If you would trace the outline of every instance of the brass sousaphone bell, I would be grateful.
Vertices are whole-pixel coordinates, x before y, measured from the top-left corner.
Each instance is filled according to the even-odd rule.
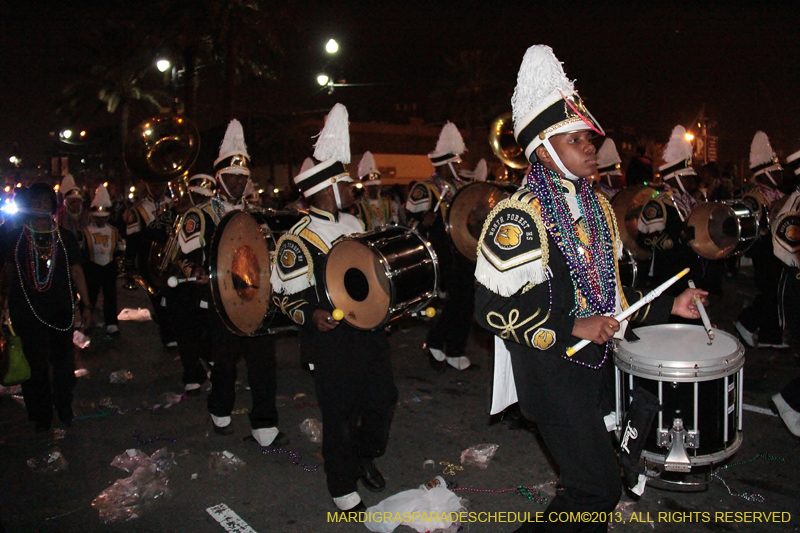
[[[510,112],[499,116],[492,122],[489,128],[489,142],[493,151],[498,158],[507,166],[514,169],[524,169],[528,167],[529,162],[524,152],[515,139],[512,115]]]

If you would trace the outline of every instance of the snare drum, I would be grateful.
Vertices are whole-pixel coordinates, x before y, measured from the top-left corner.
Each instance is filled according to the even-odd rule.
[[[274,251],[277,238],[300,220],[303,214],[293,211],[233,211],[222,218],[216,230],[212,241],[210,263],[210,280],[214,305],[223,322],[232,333],[241,336],[256,336],[269,333],[274,316],[278,314],[271,305],[270,252]]]
[[[717,463],[731,456],[742,445],[742,407],[744,348],[733,335],[714,329],[715,339],[709,343],[707,333],[702,326],[676,324],[637,328],[633,332],[641,339],[635,342],[618,342],[614,351],[616,370],[616,421],[619,428],[632,401],[633,391],[639,386],[658,397],[661,410],[657,416],[655,426],[645,438],[643,457],[650,462],[663,465],[666,471],[689,472],[692,467]]]
[[[414,230],[395,226],[391,226],[353,236],[345,237],[335,242],[328,253],[325,270],[325,290],[332,305],[344,312],[344,321],[357,329],[370,330],[382,327],[391,320],[407,312],[413,312],[423,308],[438,292],[438,261],[432,246]]]

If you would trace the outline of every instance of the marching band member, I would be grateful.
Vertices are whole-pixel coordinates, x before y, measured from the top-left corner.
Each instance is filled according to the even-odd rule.
[[[620,468],[603,419],[612,403],[609,373],[603,369],[609,358],[608,339],[621,336],[625,328],[612,317],[627,306],[626,295],[620,291],[616,261],[623,249],[609,202],[591,189],[586,179],[596,169],[596,153],[591,137],[604,132],[587,110],[550,47],[539,45],[529,48],[522,62],[512,102],[515,136],[532,164],[524,185],[509,199],[500,202],[487,218],[480,241],[475,274],[477,282],[475,315],[481,325],[496,335],[493,414],[517,400],[507,397],[512,391],[518,399],[522,413],[536,424],[560,470],[560,487],[545,513],[589,511],[612,512],[621,494]],[[694,294],[705,295],[703,291],[688,291],[675,300],[661,298],[637,311],[637,316],[663,322],[671,311],[685,316],[700,317],[691,300]],[[560,524],[558,531],[606,531],[607,523],[593,524],[574,522]],[[570,357],[565,351],[581,338],[594,342]],[[530,522],[516,531],[541,531]],[[510,375],[504,383],[499,377],[510,362]]]
[[[242,356],[247,365],[252,404],[249,414],[252,438],[262,447],[282,445],[288,441],[285,435],[277,430],[278,413],[275,401],[277,383],[274,339],[269,335],[248,337],[235,335],[226,327],[218,313],[209,312],[209,325],[213,364],[211,371],[212,388],[207,402],[215,433],[222,435],[233,434],[231,415],[235,402],[235,386],[237,375],[237,361]],[[220,147],[219,156],[214,163],[217,188],[215,195],[211,197],[211,205],[215,227],[227,213],[244,208],[243,195],[250,177],[249,158],[241,124],[234,118],[229,124]],[[208,286],[208,262],[210,258],[210,239],[205,231],[202,238],[204,261],[184,264],[184,272],[198,279],[199,283]],[[211,302],[210,289],[200,301]]]
[[[75,235],[81,250],[85,250],[85,244],[83,230],[89,223],[89,215],[84,208],[82,193],[71,174],[67,174],[63,179],[60,185],[59,190],[63,197],[63,201],[58,210],[57,215],[57,223],[62,227],[69,230]]]
[[[122,242],[116,228],[108,224],[112,203],[108,192],[105,186],[100,185],[97,189],[90,208],[92,221],[83,231],[87,260],[83,266],[88,287],[89,300],[87,305],[94,310],[101,287],[103,294],[103,315],[107,333],[111,335],[119,334],[117,314],[117,276],[118,272],[115,255],[122,252]]]
[[[606,138],[597,153],[597,172],[600,180],[594,184],[594,188],[606,197],[610,202],[614,197],[625,186],[623,174],[621,167],[621,159],[614,142],[611,138]]]
[[[441,131],[435,150],[428,155],[435,169],[434,174],[425,182],[418,183],[410,190],[406,205],[409,217],[415,219],[419,231],[429,239],[438,257],[440,272],[447,272],[447,276],[442,276],[442,288],[448,295],[441,315],[436,318],[423,347],[433,367],[443,372],[447,366],[463,371],[471,366],[471,362],[465,354],[468,336],[471,328],[474,290],[473,264],[455,250],[444,224],[447,209],[458,188],[457,172],[453,165],[461,162],[461,156],[466,150],[463,139],[456,126],[448,121]],[[451,175],[446,179],[443,168],[449,168]]]
[[[279,240],[275,268],[271,277],[275,304],[301,328],[301,358],[313,367],[316,392],[323,419],[323,453],[328,490],[336,507],[342,510],[365,510],[357,489],[358,479],[371,491],[383,491],[386,482],[372,461],[384,453],[387,444],[393,409],[398,397],[393,375],[386,333],[381,329],[370,331],[359,330],[332,318],[332,307],[325,296],[323,268],[326,256],[335,240],[339,237],[362,232],[363,228],[357,218],[343,211],[352,203],[350,177],[345,167],[350,160],[348,114],[344,105],[336,104],[330,112],[315,148],[314,156],[320,163],[296,176],[294,182],[311,205],[308,214]]]
[[[355,204],[357,216],[367,231],[379,228],[393,224],[397,225],[399,221],[398,215],[399,205],[389,197],[381,193],[381,175],[375,164],[374,158],[371,152],[367,151],[363,155],[358,167],[358,173],[362,186],[363,194]]]
[[[199,395],[208,375],[201,361],[212,361],[209,333],[210,314],[214,313],[209,291],[207,285],[192,283],[180,283],[173,289],[171,298],[177,337],[179,354],[183,368],[183,376],[184,392],[190,396]],[[216,226],[211,201],[216,189],[216,179],[208,174],[196,174],[188,179],[187,184],[190,202],[184,206],[183,219],[177,233],[178,245],[180,250],[175,261],[184,278],[189,278],[199,271],[204,275],[208,267],[210,246]]]
[[[782,269],[782,263],[775,255],[773,249],[772,234],[769,227],[769,210],[785,196],[778,189],[782,181],[782,169],[773,151],[767,135],[759,130],[753,138],[750,153],[750,167],[755,183],[754,188],[744,194],[743,199],[759,216],[760,236],[746,253],[753,260],[754,283],[759,292],[752,304],[740,313],[735,323],[736,329],[743,341],[750,347],[786,348],[779,323],[778,306],[778,286]]]
[[[685,138],[686,132],[684,126],[678,125],[672,131],[671,136],[663,155],[665,163],[658,168],[664,183],[664,190],[644,206],[638,219],[639,245],[652,250],[650,273],[654,285],[659,285],[687,266],[691,267],[696,275],[697,256],[688,243],[694,236],[687,229],[686,221],[698,202],[692,197],[698,186],[698,178],[695,171],[691,165],[693,150],[691,143]],[[667,293],[676,294],[682,290],[674,285]]]

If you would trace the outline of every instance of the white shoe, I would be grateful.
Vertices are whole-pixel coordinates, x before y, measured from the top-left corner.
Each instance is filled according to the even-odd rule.
[[[471,366],[471,362],[468,357],[464,356],[458,357],[446,357],[447,363],[452,367],[458,370],[465,370]]]
[[[170,348],[176,348],[178,345],[177,341],[171,341],[166,344],[165,347]]]
[[[437,361],[441,362],[445,361],[446,357],[446,354],[441,350],[433,348],[428,348],[433,358]]]
[[[117,325],[111,325],[107,326],[106,330],[109,335],[113,335],[119,333],[119,329]]]
[[[746,329],[741,322],[737,320],[734,325],[737,331],[743,340],[749,347],[754,348],[757,346],[757,342],[753,333]]]
[[[791,433],[796,436],[800,437],[800,412],[795,411],[783,398],[779,392],[771,398],[777,408],[782,419]]]
[[[333,500],[334,503],[340,510],[345,511],[352,509],[358,505],[362,501],[358,492],[352,492],[352,493],[339,497],[334,497]]]
[[[277,436],[279,432],[278,428],[274,427],[268,428],[251,429],[251,433],[253,437],[258,443],[261,447],[267,447],[271,445]]]

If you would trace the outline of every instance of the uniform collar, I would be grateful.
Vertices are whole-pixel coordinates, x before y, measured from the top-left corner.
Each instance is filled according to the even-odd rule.
[[[575,182],[564,178],[559,178],[559,184],[561,187],[563,195],[564,194],[577,195],[578,193],[576,189]]]
[[[309,215],[321,220],[325,220],[334,223],[339,221],[338,213],[335,214],[313,206],[309,208]]]

